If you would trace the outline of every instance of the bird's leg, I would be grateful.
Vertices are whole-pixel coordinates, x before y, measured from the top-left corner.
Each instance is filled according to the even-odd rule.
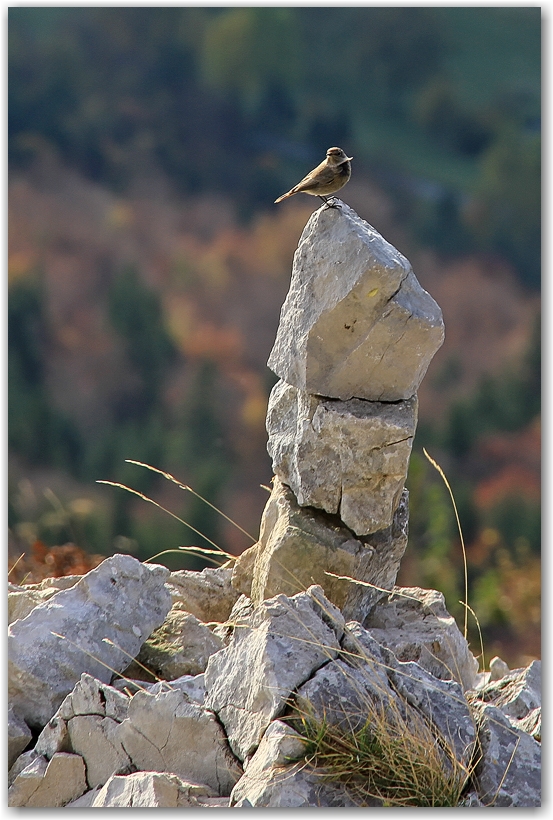
[[[336,202],[336,197],[333,196],[332,199],[335,203],[333,205],[328,199],[328,198],[322,195],[316,195],[324,202],[326,206],[326,208],[330,208],[337,209],[340,207],[337,201]]]

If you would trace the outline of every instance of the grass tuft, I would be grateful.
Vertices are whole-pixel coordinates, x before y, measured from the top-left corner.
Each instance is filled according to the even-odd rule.
[[[304,712],[294,724],[306,743],[306,761],[324,781],[343,783],[354,801],[360,806],[407,807],[457,807],[471,779],[471,771],[458,760],[450,744],[436,735],[421,716],[403,715],[398,707],[389,701],[370,704],[364,725],[354,731],[347,731],[325,720],[321,721]]]

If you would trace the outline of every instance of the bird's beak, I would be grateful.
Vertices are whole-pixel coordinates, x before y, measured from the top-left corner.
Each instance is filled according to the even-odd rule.
[[[348,157],[346,156],[345,158],[341,159],[339,163],[337,164],[342,164],[347,161],[350,161],[354,158],[352,157]]]

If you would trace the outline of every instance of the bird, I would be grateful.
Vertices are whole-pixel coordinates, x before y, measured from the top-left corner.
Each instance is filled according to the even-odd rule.
[[[329,207],[338,207],[329,203],[327,195],[333,194],[342,188],[349,180],[351,176],[351,161],[354,157],[348,157],[342,148],[332,147],[327,150],[325,160],[314,169],[290,190],[276,199],[275,204],[300,192],[319,197]]]

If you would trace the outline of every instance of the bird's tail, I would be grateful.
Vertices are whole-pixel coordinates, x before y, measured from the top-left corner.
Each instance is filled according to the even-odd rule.
[[[279,197],[275,200],[274,204],[276,204],[285,199],[289,197],[294,195],[296,193],[296,189],[294,188]]]

